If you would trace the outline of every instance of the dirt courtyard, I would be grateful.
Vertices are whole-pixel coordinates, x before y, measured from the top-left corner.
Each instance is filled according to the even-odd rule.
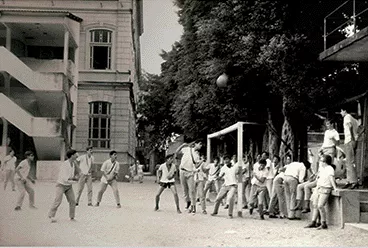
[[[209,216],[213,209],[213,203],[208,204],[207,215],[203,215],[198,207],[198,213],[194,215],[185,212],[181,186],[178,185],[182,214],[177,214],[171,192],[167,189],[162,195],[160,205],[160,211],[154,212],[154,197],[158,188],[153,177],[145,177],[144,184],[119,183],[121,202],[122,208],[116,208],[111,188],[107,188],[100,207],[87,207],[86,188],[76,211],[76,222],[71,222],[68,217],[68,206],[65,196],[56,216],[58,223],[50,223],[47,214],[55,196],[55,183],[38,181],[35,186],[37,210],[28,209],[28,196],[26,195],[21,211],[14,211],[17,193],[11,191],[10,187],[4,192],[1,182],[0,198],[0,246],[7,246],[170,246],[213,247],[225,246],[229,247],[240,246],[316,246],[320,247],[343,246],[366,246],[368,242],[368,236],[365,232],[350,228],[342,229],[337,226],[329,226],[328,230],[305,229],[306,221],[293,221],[281,219],[273,219],[259,220],[258,214],[249,215],[248,211],[244,209],[243,218],[227,219],[227,211],[221,207],[218,217]],[[93,203],[95,203],[99,182],[94,182]]]

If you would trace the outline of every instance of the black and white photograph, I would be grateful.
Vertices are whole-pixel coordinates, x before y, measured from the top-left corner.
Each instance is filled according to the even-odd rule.
[[[0,0],[0,246],[5,247],[350,247],[368,246],[368,0],[28,0]]]

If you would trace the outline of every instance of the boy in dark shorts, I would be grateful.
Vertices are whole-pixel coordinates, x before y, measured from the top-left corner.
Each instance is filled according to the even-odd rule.
[[[160,196],[165,189],[167,188],[171,189],[172,192],[174,196],[175,202],[177,209],[177,213],[181,213],[180,207],[179,204],[179,200],[175,183],[175,178],[176,168],[175,164],[173,164],[174,159],[173,154],[171,154],[166,156],[166,163],[164,163],[159,167],[158,172],[159,183],[160,187],[157,194],[155,198],[156,202],[155,210],[156,212],[159,208],[159,204]]]

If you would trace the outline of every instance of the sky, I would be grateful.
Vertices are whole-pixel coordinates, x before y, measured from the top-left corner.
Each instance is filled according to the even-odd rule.
[[[142,69],[149,73],[160,74],[161,70],[161,64],[163,61],[159,55],[162,50],[170,51],[174,42],[180,40],[180,37],[183,31],[182,26],[178,23],[177,8],[173,3],[173,0],[143,0],[143,18],[144,32],[141,37],[140,44],[141,42],[141,55]]]

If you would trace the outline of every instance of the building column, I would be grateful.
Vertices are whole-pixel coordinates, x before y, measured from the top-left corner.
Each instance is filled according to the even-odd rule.
[[[66,151],[65,142],[62,138],[60,141],[61,144],[60,149],[60,161],[65,161],[66,157]]]
[[[64,74],[67,75],[68,63],[69,47],[69,31],[67,30],[65,30],[64,35],[64,53],[63,57],[64,69]]]
[[[6,27],[6,49],[10,51],[11,51],[11,30],[7,25]]]
[[[4,118],[6,117],[2,117],[1,116],[3,125],[2,136],[2,146],[6,148],[4,149],[7,150],[8,144],[8,121]],[[5,91],[4,89],[4,94],[9,97],[10,93],[10,78],[11,78],[9,74],[4,73],[3,75],[4,79],[4,85]]]
[[[2,146],[4,147],[5,153],[6,153],[8,145],[8,122],[4,117],[0,117],[2,118],[3,127],[2,134]],[[6,74],[3,74],[4,78],[4,86],[5,90],[4,92],[6,96],[9,96],[10,92],[10,76]],[[11,30],[7,25],[6,27],[6,49],[10,51],[11,51]]]

